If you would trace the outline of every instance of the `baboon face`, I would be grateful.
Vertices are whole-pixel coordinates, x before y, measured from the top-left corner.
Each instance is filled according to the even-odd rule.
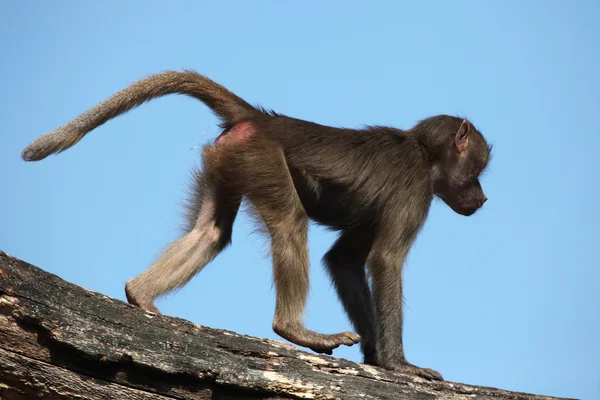
[[[487,201],[487,197],[484,193],[478,179],[477,178],[460,187],[453,187],[449,186],[444,190],[437,191],[436,194],[440,198],[457,213],[465,216],[469,216],[475,213]]]
[[[487,166],[491,155],[491,149],[485,141],[480,133],[466,121],[464,120],[455,136],[451,146],[446,151],[440,162],[434,168],[434,194],[440,198],[458,214],[469,216],[476,212],[488,199],[484,193],[479,180],[480,176]]]

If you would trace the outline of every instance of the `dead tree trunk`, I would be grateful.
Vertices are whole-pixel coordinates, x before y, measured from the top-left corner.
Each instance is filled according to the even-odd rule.
[[[7,399],[167,399],[275,399],[294,398],[317,399],[477,399],[508,399],[539,400],[551,398],[449,382],[429,382],[420,378],[403,375],[333,357],[310,354],[284,343],[201,326],[176,318],[150,313],[122,302],[77,286],[0,251],[0,399]]]

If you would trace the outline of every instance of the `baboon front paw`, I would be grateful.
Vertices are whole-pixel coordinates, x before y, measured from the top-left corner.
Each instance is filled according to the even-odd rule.
[[[136,295],[135,291],[129,281],[125,287],[126,298],[130,304],[137,306],[145,310],[160,314],[158,309],[151,300],[144,300],[143,297]]]
[[[444,380],[441,374],[434,370],[428,368],[424,368],[418,367],[406,362],[394,367],[393,370],[403,373],[415,375],[422,377],[429,380],[437,380],[442,381]]]

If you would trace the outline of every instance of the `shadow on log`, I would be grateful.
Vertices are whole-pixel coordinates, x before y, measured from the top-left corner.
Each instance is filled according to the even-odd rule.
[[[333,357],[310,354],[282,342],[241,335],[232,332],[199,326],[181,319],[150,313],[120,301],[79,287],[0,251],[0,399],[116,399],[120,400],[167,399],[405,399],[431,400],[486,399],[542,400],[552,398],[448,382],[430,382],[417,377],[403,375]]]

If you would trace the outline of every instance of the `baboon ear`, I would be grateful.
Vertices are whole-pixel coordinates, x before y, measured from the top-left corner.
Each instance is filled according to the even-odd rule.
[[[469,134],[471,129],[468,121],[463,120],[460,127],[455,135],[454,142],[455,150],[459,153],[461,153],[467,149]]]

